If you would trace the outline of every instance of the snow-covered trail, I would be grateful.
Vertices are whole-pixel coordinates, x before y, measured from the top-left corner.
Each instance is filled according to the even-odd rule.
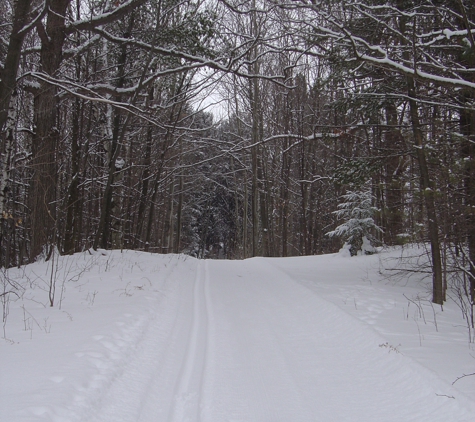
[[[13,302],[8,329],[13,340],[2,345],[2,361],[5,365],[0,373],[0,422],[347,422],[474,421],[475,404],[435,373],[404,355],[371,325],[321,297],[323,286],[329,287],[338,277],[361,276],[366,261],[349,261],[336,256],[295,259],[275,259],[255,258],[242,261],[218,261],[115,251],[92,258],[98,259],[81,282],[68,284],[65,290],[67,309],[46,308],[36,302],[40,296],[37,288],[27,294],[36,301]],[[30,315],[46,325],[43,333],[38,325],[26,330]],[[43,267],[35,264],[32,272],[39,278]]]
[[[96,422],[142,421],[147,422],[230,422],[387,421],[473,421],[473,414],[461,402],[450,399],[450,388],[434,375],[388,347],[376,333],[296,282],[273,265],[271,260],[253,259],[244,261],[196,261],[196,276],[169,287],[166,303],[154,316],[137,350],[124,370],[94,407],[89,417]]]

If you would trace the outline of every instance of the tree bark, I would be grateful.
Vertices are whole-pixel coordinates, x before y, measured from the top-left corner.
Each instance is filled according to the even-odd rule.
[[[464,170],[465,206],[465,218],[468,248],[468,252],[470,263],[470,297],[473,305],[475,302],[475,111],[473,111],[473,103],[475,99],[475,89],[466,89],[461,91],[462,103],[468,104],[467,108],[462,110],[460,116],[460,124],[461,132],[465,137],[462,146],[462,156],[464,159]],[[475,9],[472,7],[471,11],[464,6],[463,2],[459,0],[459,5],[465,28],[468,32],[468,38],[470,45],[470,52],[466,52],[465,56],[460,60],[467,68],[472,69],[475,65],[475,40],[470,23],[475,17]],[[472,73],[468,73],[463,77],[471,82],[475,82],[475,77]]]
[[[461,149],[461,154],[464,160],[464,178],[463,182],[465,193],[465,203],[464,211],[468,249],[470,280],[470,295],[472,302],[475,302],[475,210],[475,118],[475,112],[469,109],[461,111],[460,122],[461,132],[464,136]],[[471,92],[465,92],[466,97],[465,101],[472,99],[475,95]]]
[[[430,178],[425,149],[423,133],[420,124],[415,84],[413,78],[408,76],[407,81],[411,120],[415,147],[420,173],[420,184],[426,210],[429,238],[431,249],[433,288],[432,301],[437,304],[443,304],[444,300],[443,278],[440,246],[437,216],[435,204],[435,186]]]
[[[174,248],[174,253],[178,254],[180,251],[181,239],[182,225],[183,203],[184,195],[183,191],[184,187],[184,175],[180,174],[179,177],[179,188],[177,210],[176,215],[177,213],[176,220],[176,230]]]
[[[30,184],[31,200],[31,237],[30,260],[33,260],[43,252],[43,248],[47,247],[47,257],[50,255],[56,240],[56,192],[57,178],[56,151],[59,141],[59,130],[57,126],[58,110],[56,86],[42,80],[34,102],[34,110],[35,132],[32,144],[32,156],[31,165],[34,173]],[[65,34],[65,15],[70,0],[51,0],[47,17],[46,28],[39,22],[37,26],[41,41],[40,63],[42,72],[51,77],[56,77],[61,64]]]
[[[64,236],[64,243],[63,252],[67,254],[72,254],[78,251],[77,247],[79,234],[78,226],[80,215],[80,204],[79,185],[80,179],[79,175],[80,169],[80,148],[79,144],[80,128],[81,101],[76,97],[74,104],[72,123],[71,144],[71,181],[69,185],[66,207],[66,226]]]
[[[4,65],[0,72],[0,132],[1,134],[7,119],[8,112],[11,96],[16,87],[16,78],[19,65],[24,37],[26,36],[27,32],[22,30],[27,22],[28,15],[30,7],[31,0],[17,0],[14,7],[12,27]]]
[[[384,153],[388,158],[385,165],[385,192],[386,206],[384,211],[385,217],[385,242],[389,245],[393,245],[398,244],[399,240],[398,235],[403,232],[403,222],[402,193],[401,176],[404,166],[400,164],[403,157],[399,156],[403,146],[403,140],[401,132],[397,127],[398,122],[396,105],[392,101],[385,106],[386,121],[387,127],[384,138]]]
[[[143,162],[144,169],[140,180],[141,186],[141,190],[140,197],[137,220],[137,227],[136,232],[135,247],[139,247],[141,244],[143,236],[143,229],[145,221],[145,214],[147,202],[148,193],[149,189],[150,169],[151,164],[152,144],[153,140],[152,139],[152,126],[150,123],[147,128],[146,142],[145,151],[145,156]]]
[[[101,211],[99,223],[94,241],[93,248],[96,249],[99,247],[106,249],[109,247],[111,234],[111,226],[113,211],[113,187],[116,175],[116,164],[121,148],[121,143],[130,120],[130,114],[127,115],[126,122],[121,125],[121,113],[119,109],[115,109],[112,127],[112,138],[110,142],[108,154],[108,175],[101,206]],[[127,45],[123,42],[117,65],[117,88],[123,88],[125,84],[125,68],[127,60]],[[129,23],[128,28],[123,37],[128,38],[132,30],[134,23],[134,18],[132,14]],[[115,100],[118,102],[122,102],[122,96],[118,95]]]
[[[0,224],[0,249],[5,241],[10,244],[12,222],[7,207],[10,173],[10,166],[14,140],[14,130],[16,122],[16,118],[15,113],[16,105],[13,99],[16,86],[16,80],[21,54],[23,41],[27,31],[22,31],[27,21],[31,0],[17,0],[14,5],[12,25],[5,61],[3,67],[0,71]],[[6,263],[8,263],[8,257],[9,253],[5,252]],[[0,266],[4,263],[2,258],[0,258]],[[10,118],[10,124],[6,124]]]

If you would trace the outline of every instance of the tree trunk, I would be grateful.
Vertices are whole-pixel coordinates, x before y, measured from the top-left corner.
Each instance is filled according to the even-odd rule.
[[[0,219],[2,223],[0,226],[0,249],[6,238],[9,243],[9,230],[2,229],[12,226],[8,220],[7,198],[9,187],[11,154],[13,147],[13,133],[16,121],[15,110],[16,104],[12,103],[12,97],[15,91],[16,85],[16,78],[20,60],[23,41],[26,34],[22,29],[25,25],[30,7],[31,0],[17,0],[14,6],[12,26],[12,30],[10,36],[5,61],[3,67],[0,71]],[[5,126],[9,117],[11,122],[8,126],[4,133]],[[0,265],[3,263],[0,258]]]
[[[261,156],[261,158],[258,162],[258,186],[260,210],[259,217],[260,215],[260,221],[262,228],[262,256],[268,257],[272,255],[270,240],[270,222],[268,210],[271,202],[270,197],[269,191],[268,182],[264,165],[264,161]],[[259,138],[262,139],[262,134]]]
[[[168,205],[166,208],[166,212],[164,222],[164,226],[162,234],[162,253],[166,254],[171,252],[171,243],[173,228],[174,199],[175,181],[172,177],[171,183],[169,188],[168,201]]]
[[[43,248],[47,246],[47,258],[50,255],[55,242],[56,230],[56,195],[57,175],[56,152],[59,142],[59,130],[57,126],[58,110],[56,86],[42,81],[35,97],[34,104],[34,119],[36,128],[32,143],[32,156],[31,165],[34,173],[30,184],[31,202],[31,237],[30,260],[33,260],[43,252]],[[65,37],[64,28],[66,11],[70,0],[51,0],[45,29],[38,23],[38,31],[42,41],[40,56],[40,63],[42,72],[51,77],[56,77],[62,60],[62,53]]]
[[[72,118],[71,149],[71,181],[68,190],[66,209],[66,225],[64,237],[64,244],[63,251],[67,254],[71,254],[77,251],[78,238],[79,236],[78,228],[80,205],[79,187],[80,157],[79,136],[80,138],[80,115],[81,101],[76,97],[74,104],[74,108]]]
[[[244,196],[243,203],[243,229],[242,233],[243,245],[243,258],[245,259],[249,257],[248,249],[249,251],[248,242],[248,217],[249,209],[248,211],[249,199],[247,171],[245,168],[244,175],[244,189],[243,198]]]
[[[258,82],[257,80],[253,80],[251,89],[252,127],[252,139],[251,141],[253,145],[251,148],[251,169],[252,173],[251,196],[252,232],[252,256],[256,256],[259,255],[259,210],[258,206],[259,200],[258,171],[258,145],[257,145],[259,138],[258,113],[257,101],[258,89],[256,86]]]
[[[152,126],[150,123],[147,128],[146,142],[145,151],[145,156],[143,162],[144,170],[143,170],[140,182],[141,184],[141,190],[140,197],[137,220],[137,227],[136,232],[135,247],[140,247],[143,237],[143,230],[145,219],[145,214],[147,202],[148,193],[149,189],[150,169],[151,164],[152,144]]]
[[[288,151],[283,153],[282,159],[281,178],[281,222],[282,250],[281,252],[283,257],[288,257],[288,225],[289,207],[290,171],[290,167],[291,165],[289,153]],[[286,139],[283,146],[286,151],[289,147],[290,143],[288,139]],[[287,128],[286,133],[289,133]]]
[[[110,142],[108,153],[108,175],[101,206],[101,211],[99,223],[96,234],[93,247],[95,250],[99,247],[106,249],[109,247],[111,234],[111,227],[114,203],[113,202],[113,188],[116,175],[116,164],[121,148],[121,143],[130,120],[130,114],[127,115],[126,122],[121,125],[121,112],[117,108],[114,112],[114,117],[112,127],[112,138]],[[117,67],[117,88],[124,88],[126,76],[125,69],[127,58],[127,46],[125,42],[121,47],[121,53],[118,60]],[[128,38],[133,27],[134,20],[133,15],[130,19],[128,28],[123,37]],[[118,102],[122,102],[122,96],[118,95],[115,100]]]
[[[177,208],[176,225],[176,229],[174,249],[174,253],[178,254],[180,251],[181,238],[182,226],[182,219],[183,203],[184,175],[181,174],[179,177],[179,194]]]
[[[10,172],[13,148],[14,148],[14,136],[16,124],[16,113],[17,107],[15,94],[11,95],[10,108],[6,125],[5,135],[5,141],[2,145],[0,167],[1,171],[0,176],[0,267],[9,268],[11,261],[12,244],[14,244],[14,235],[17,218],[8,207],[9,188],[8,183],[10,176]]]
[[[63,252],[67,254],[72,254],[78,250],[78,241],[80,234],[79,228],[80,214],[80,194],[79,190],[80,154],[80,133],[82,129],[82,125],[83,103],[80,99],[76,97],[73,102],[72,121],[71,144],[71,180],[68,189],[66,207],[66,223],[63,242]],[[76,59],[76,78],[79,82],[81,75],[81,60],[78,56]],[[76,0],[76,17],[80,20],[80,7],[79,0]],[[76,36],[76,46],[80,45],[79,33]]]
[[[403,140],[401,132],[397,127],[398,123],[397,110],[393,101],[386,105],[385,110],[387,127],[384,138],[384,148],[383,152],[388,158],[385,165],[385,192],[386,206],[384,210],[385,218],[385,242],[389,245],[396,245],[400,240],[398,236],[403,232],[403,221],[402,194],[401,175],[404,167],[400,161],[404,158],[399,155],[403,147]]]
[[[13,20],[12,25],[12,30],[10,37],[5,60],[3,67],[0,72],[0,134],[3,131],[7,118],[11,96],[16,87],[16,78],[21,55],[23,42],[26,32],[22,31],[27,21],[31,0],[17,0],[14,4]]]
[[[465,217],[468,248],[468,252],[470,263],[470,296],[472,303],[475,303],[475,195],[475,112],[473,109],[473,102],[475,99],[475,89],[467,89],[461,91],[462,102],[468,104],[467,108],[462,110],[460,116],[460,123],[461,131],[465,138],[462,145],[462,156],[464,159],[464,185],[466,197],[465,208]],[[470,52],[465,52],[464,56],[459,59],[467,68],[472,69],[475,65],[475,38],[472,27],[470,24],[475,17],[475,8],[470,9],[465,7],[462,1],[458,1],[465,28],[468,32],[468,38],[470,45]],[[468,71],[464,78],[471,82],[475,82],[475,76]]]
[[[420,124],[415,85],[413,78],[408,75],[407,81],[411,120],[413,132],[416,154],[419,166],[422,194],[424,201],[428,223],[428,231],[431,248],[433,288],[432,302],[443,305],[444,297],[443,280],[441,255],[438,228],[438,224],[435,203],[435,187],[430,178],[425,149],[423,133]]]
[[[464,160],[464,181],[463,181],[465,193],[465,232],[467,233],[468,255],[470,263],[469,267],[470,275],[470,295],[472,302],[475,302],[475,211],[474,213],[475,205],[475,112],[469,109],[461,111],[460,120],[461,131],[464,137],[461,154]],[[469,100],[474,97],[473,92],[465,93]]]

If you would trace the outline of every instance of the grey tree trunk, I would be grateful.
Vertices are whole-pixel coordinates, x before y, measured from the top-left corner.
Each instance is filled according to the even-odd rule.
[[[78,226],[80,217],[79,177],[80,167],[80,148],[79,144],[80,128],[80,122],[81,102],[77,97],[74,104],[72,124],[71,143],[71,171],[72,177],[69,186],[66,207],[66,224],[64,236],[63,252],[67,254],[71,254],[78,251],[77,247],[79,234]]]
[[[429,239],[431,250],[433,287],[432,302],[439,304],[443,304],[444,300],[444,293],[441,254],[439,237],[437,216],[435,204],[435,187],[430,178],[425,149],[423,133],[421,129],[417,101],[415,84],[413,78],[408,76],[407,81],[411,120],[415,147],[419,167],[422,193],[426,210]]]
[[[57,177],[56,152],[59,142],[59,130],[57,126],[58,111],[57,92],[56,86],[42,80],[34,100],[34,119],[36,128],[32,143],[32,156],[31,165],[34,173],[30,184],[31,202],[31,235],[30,260],[34,259],[42,253],[45,246],[48,258],[56,241],[56,193]],[[40,64],[42,72],[51,77],[56,77],[62,60],[63,47],[65,38],[65,15],[70,0],[51,0],[47,17],[46,28],[39,23],[37,27],[41,40]]]
[[[398,235],[403,232],[403,227],[402,186],[401,177],[404,167],[402,164],[403,157],[399,154],[403,147],[404,141],[400,129],[397,128],[398,122],[397,110],[395,104],[392,102],[386,105],[385,110],[387,127],[384,138],[384,152],[388,158],[385,167],[385,192],[386,206],[384,211],[385,223],[385,240],[387,244],[392,245],[399,243]]]
[[[27,32],[23,30],[26,23],[27,23],[31,0],[17,0],[14,4],[12,27],[9,40],[4,64],[2,69],[0,69],[0,250],[3,250],[4,257],[0,257],[0,265],[7,267],[10,265],[9,259],[12,231],[15,226],[15,216],[11,215],[10,211],[7,207],[11,162],[14,139],[14,132],[16,121],[16,104],[14,100],[15,97],[16,81],[24,38]]]
[[[16,87],[16,78],[22,50],[23,40],[27,33],[23,29],[27,23],[31,0],[17,0],[14,4],[13,20],[12,27],[4,65],[0,72],[0,134],[3,131],[7,118],[11,96]]]
[[[113,187],[116,176],[116,164],[121,148],[122,140],[124,139],[128,124],[130,120],[130,114],[128,114],[124,123],[121,122],[122,118],[120,110],[116,109],[114,115],[112,126],[112,138],[109,145],[108,164],[108,175],[101,206],[101,211],[99,223],[94,241],[93,248],[96,249],[100,247],[105,249],[109,246],[111,238],[111,225],[114,205],[113,200]],[[121,51],[117,65],[117,87],[122,88],[125,83],[125,68],[127,60],[127,45],[124,43],[121,47]],[[128,39],[134,24],[134,19],[132,15],[129,22],[128,28],[123,37]],[[118,95],[115,99],[118,103],[122,101],[122,96]]]

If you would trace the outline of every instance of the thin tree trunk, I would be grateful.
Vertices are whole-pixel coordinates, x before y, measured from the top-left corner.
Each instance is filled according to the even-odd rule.
[[[413,132],[416,154],[418,160],[423,198],[427,216],[429,237],[431,248],[433,287],[432,302],[443,305],[444,297],[442,266],[437,216],[435,204],[435,187],[430,178],[425,149],[423,133],[421,129],[417,101],[415,84],[412,77],[408,76],[407,81],[410,110],[411,120]]]
[[[79,134],[80,130],[79,126],[80,118],[80,100],[76,97],[74,105],[72,120],[71,147],[71,170],[72,178],[69,187],[66,208],[66,225],[64,237],[64,253],[71,254],[77,251],[78,231],[79,207],[80,200],[79,193],[79,185],[80,159]]]
[[[290,158],[288,152],[284,152],[282,157],[281,180],[281,226],[282,248],[281,252],[283,257],[288,257],[288,229],[289,221],[288,223],[289,209],[289,199],[290,177]],[[287,150],[290,144],[287,138],[284,143],[284,149]],[[288,128],[286,132],[288,133]]]
[[[469,258],[470,262],[470,297],[473,305],[475,302],[475,215],[474,211],[475,205],[475,112],[473,109],[473,102],[475,98],[475,89],[467,89],[461,91],[462,101],[470,106],[461,111],[460,122],[461,131],[465,138],[462,145],[462,155],[464,158],[464,185],[466,197],[465,210],[465,217]],[[475,65],[475,38],[470,24],[475,17],[475,11],[472,7],[471,10],[465,6],[462,0],[458,1],[465,28],[468,32],[468,38],[471,49],[470,53],[465,52],[464,57],[460,59],[465,64],[467,68],[472,69]],[[467,72],[465,78],[471,82],[475,82],[475,77],[473,73]]]
[[[245,169],[244,174],[244,189],[243,220],[243,230],[242,234],[243,238],[243,259],[248,258],[248,211],[249,213],[248,207],[249,203],[248,199],[249,195],[248,190],[248,186],[247,169]]]
[[[142,184],[138,211],[137,222],[136,236],[135,243],[135,247],[138,247],[143,237],[143,229],[145,221],[145,215],[147,200],[148,193],[149,189],[150,169],[151,164],[152,144],[152,128],[151,123],[147,129],[145,152],[145,155],[143,163],[144,169],[141,178],[141,184]]]
[[[248,197],[247,174],[247,169],[245,168],[243,172],[244,182],[243,202],[242,219],[242,258],[248,258]],[[239,226],[239,209],[238,192],[237,185],[238,187],[237,178],[234,166],[234,158],[231,156],[233,173],[235,184],[236,228],[240,227]],[[234,95],[235,107],[235,111],[237,126],[237,130],[239,139],[242,139],[243,135],[242,132],[241,121],[238,102],[237,95]],[[234,77],[235,85],[237,85],[235,74]]]
[[[252,117],[252,128],[251,141],[252,145],[251,152],[252,183],[251,194],[252,199],[251,203],[252,225],[252,256],[259,256],[259,197],[258,174],[259,169],[258,158],[259,126],[259,117],[260,113],[259,104],[259,82],[257,78],[253,78],[250,82],[249,92],[250,96],[251,111]],[[250,73],[258,74],[259,68],[257,57],[257,46],[254,46],[251,53],[251,61],[249,65]],[[251,37],[257,37],[258,32],[256,11],[255,13],[256,1],[252,1],[253,12],[251,18]]]
[[[162,253],[170,253],[171,249],[171,241],[173,228],[173,224],[174,198],[175,183],[174,179],[172,179],[169,190],[169,194],[168,198],[169,200],[168,206],[166,209],[166,215],[164,221],[164,226],[162,234]]]
[[[465,213],[464,211],[468,248],[468,255],[470,263],[470,295],[471,299],[475,304],[475,215],[474,211],[475,205],[475,112],[470,110],[463,110],[460,117],[460,123],[461,131],[464,136],[461,151],[465,166],[464,171],[465,207]],[[466,93],[467,96],[475,97],[472,93]]]
[[[387,129],[385,135],[385,143],[383,153],[387,155],[388,159],[386,163],[385,182],[386,190],[386,206],[384,210],[386,219],[385,230],[385,240],[388,245],[392,245],[397,244],[399,240],[398,235],[403,232],[402,186],[401,183],[401,175],[404,167],[401,163],[402,158],[399,154],[402,148],[403,142],[402,135],[399,129],[396,127],[398,123],[396,106],[392,101],[385,106]]]
[[[154,184],[150,201],[149,213],[147,221],[147,228],[145,234],[145,251],[149,251],[150,244],[155,213],[156,202],[158,193],[158,189],[160,184],[161,168],[155,179]]]
[[[260,215],[260,220],[262,228],[262,256],[272,256],[270,241],[270,223],[268,209],[270,205],[270,198],[267,178],[263,160],[261,156],[258,162],[258,189],[259,193]],[[262,139],[262,136],[259,138]]]
[[[116,162],[119,156],[122,141],[125,137],[125,132],[131,117],[129,112],[123,125],[121,125],[121,113],[118,108],[114,113],[112,128],[112,138],[109,147],[108,175],[101,206],[101,211],[99,223],[96,234],[93,247],[95,250],[99,247],[107,249],[110,241],[111,225],[113,210],[113,189],[116,173]],[[121,47],[121,53],[118,60],[117,87],[122,88],[126,82],[125,69],[127,58],[127,45],[124,43]],[[133,15],[130,19],[128,28],[123,38],[128,38],[132,30],[134,23]],[[122,100],[122,96],[118,95],[116,99],[117,103]]]
[[[179,253],[180,251],[181,236],[182,228],[182,222],[183,200],[184,179],[184,175],[181,174],[179,177],[179,193],[177,209],[176,225],[176,229],[174,249],[174,253]]]
[[[259,253],[259,224],[258,201],[259,195],[258,188],[258,179],[257,175],[258,167],[258,157],[257,146],[253,146],[251,150],[252,160],[252,171],[251,200],[252,229],[252,256],[257,256]]]
[[[308,210],[309,186],[305,179],[307,177],[306,164],[306,153],[305,146],[306,144],[302,139],[300,149],[300,183],[301,199],[300,224],[301,238],[300,253],[304,255],[310,255],[309,245],[310,231],[308,225]]]

